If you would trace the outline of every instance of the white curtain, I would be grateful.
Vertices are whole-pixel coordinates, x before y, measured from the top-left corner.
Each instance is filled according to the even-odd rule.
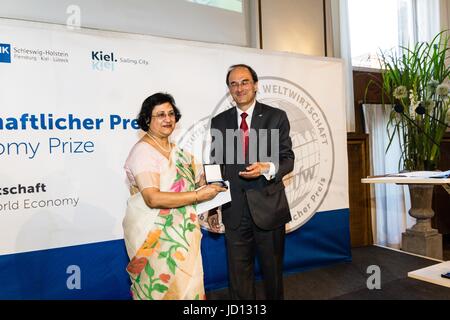
[[[439,0],[417,0],[417,13],[418,11],[417,20],[418,29],[417,36],[417,41],[422,42],[431,40],[440,30],[440,5]]]
[[[331,27],[331,33],[330,35],[331,41],[326,40],[329,45],[329,56],[331,56],[343,59],[344,63],[345,76],[344,83],[346,90],[346,114],[347,132],[355,132],[354,94],[353,87],[353,74],[349,27],[348,10],[348,0],[328,0],[327,4],[330,14],[327,18],[327,25]]]
[[[409,194],[407,187],[400,186],[395,184],[373,184],[371,190],[372,195],[371,199],[374,243],[395,248],[401,248],[401,233],[413,225],[416,221],[407,213],[410,207]],[[369,136],[370,153],[371,161],[371,175],[380,175],[398,172],[398,166],[401,153],[400,146],[398,139],[394,139],[387,153],[385,152],[389,142],[387,130],[387,125],[389,118],[389,113],[392,108],[389,104],[384,106],[377,104],[365,104],[363,108],[366,132]]]
[[[450,0],[391,0],[397,1],[398,11],[398,30],[391,30],[398,33],[398,45],[407,46],[418,41],[429,41],[441,30],[449,27],[448,16],[450,9]],[[326,14],[328,56],[342,58],[344,62],[345,73],[346,99],[346,106],[347,132],[355,132],[355,126],[354,101],[353,82],[353,72],[349,23],[349,4],[348,0],[326,0],[327,16]],[[366,11],[361,14],[371,15],[371,12]],[[354,27],[364,30],[364,25]],[[379,16],[381,24],[384,17]],[[391,48],[380,48],[386,50]],[[374,4],[378,1],[373,0]],[[445,10],[445,14],[441,13]]]
[[[440,31],[440,7],[441,5],[439,0],[397,0],[398,6],[398,22],[399,45],[406,47],[411,46],[418,42],[423,42],[432,40],[436,34]]]

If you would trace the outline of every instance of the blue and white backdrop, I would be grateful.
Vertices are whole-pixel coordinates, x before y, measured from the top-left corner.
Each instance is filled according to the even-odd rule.
[[[173,94],[183,115],[173,139],[202,159],[202,139],[206,134],[210,117],[232,106],[225,83],[226,70],[231,64],[246,63],[253,66],[260,76],[258,99],[286,111],[290,120],[296,161],[294,171],[285,181],[293,219],[287,226],[285,272],[295,272],[350,259],[347,164],[343,77],[343,63],[338,60],[145,36],[87,30],[69,30],[61,26],[5,20],[0,21],[0,299],[129,299],[129,282],[125,267],[128,262],[123,240],[122,221],[128,194],[123,165],[131,146],[138,140],[141,134],[134,121],[143,100],[152,93],[163,91]],[[211,290],[227,285],[226,257],[223,235],[209,232],[205,226],[202,247],[206,289]]]

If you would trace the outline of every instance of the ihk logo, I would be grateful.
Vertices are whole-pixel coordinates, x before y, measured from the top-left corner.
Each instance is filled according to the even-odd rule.
[[[114,58],[114,54],[113,52],[106,54],[102,52],[104,51],[92,51],[91,54],[92,62],[92,66],[93,70],[100,71],[114,71],[115,63],[118,60]]]
[[[0,63],[11,63],[11,57],[10,44],[4,44],[0,43]]]

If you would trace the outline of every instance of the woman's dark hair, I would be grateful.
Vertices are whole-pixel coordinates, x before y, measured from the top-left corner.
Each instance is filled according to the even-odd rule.
[[[170,103],[172,106],[175,113],[175,121],[177,122],[181,119],[181,114],[179,110],[176,106],[174,99],[170,94],[158,92],[152,95],[145,99],[143,103],[137,119],[138,124],[140,128],[144,131],[148,131],[150,123],[153,110],[156,106],[166,103]]]
[[[256,83],[258,82],[258,78],[257,74],[252,67],[249,66],[245,64],[237,64],[229,67],[226,77],[226,83],[228,87],[229,85],[229,76],[231,72],[232,71],[236,68],[246,68],[251,74],[253,82]]]

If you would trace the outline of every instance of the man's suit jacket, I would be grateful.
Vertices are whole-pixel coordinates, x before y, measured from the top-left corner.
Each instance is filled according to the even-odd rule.
[[[261,162],[259,154],[259,150],[262,145],[267,147],[268,155],[272,152],[278,152],[279,162],[275,163],[276,169],[276,176],[270,182],[262,175],[255,179],[244,179],[239,176],[239,171],[244,171],[249,162],[240,164],[237,161],[238,140],[230,144],[223,142],[222,154],[218,153],[218,148],[221,144],[216,142],[213,135],[211,156],[215,163],[221,163],[223,178],[230,182],[232,201],[222,206],[222,219],[226,228],[235,229],[239,227],[245,202],[248,204],[253,220],[258,227],[265,230],[272,230],[285,224],[291,220],[290,212],[282,180],[284,176],[294,169],[294,154],[292,150],[292,143],[289,135],[290,125],[286,113],[279,109],[256,102],[252,117],[250,128],[258,131],[262,135],[254,136],[250,135],[249,145],[258,149],[256,161]],[[211,120],[211,129],[219,130],[224,138],[227,136],[226,129],[238,130],[237,112],[236,108],[232,108],[219,114]],[[279,150],[271,150],[271,129],[279,129]],[[235,154],[233,164],[227,163],[226,159],[230,153]],[[266,133],[259,129],[267,129]],[[219,159],[215,156],[219,154]]]

